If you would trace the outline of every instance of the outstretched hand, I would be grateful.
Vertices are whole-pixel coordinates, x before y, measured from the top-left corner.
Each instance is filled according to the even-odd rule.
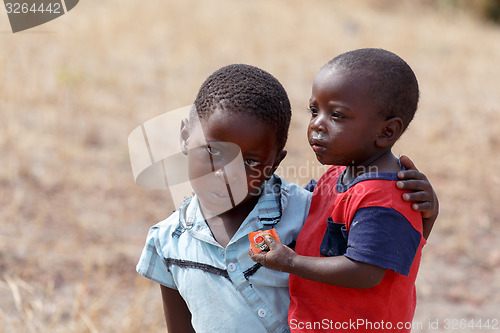
[[[413,193],[403,193],[403,200],[413,202],[412,207],[413,209],[422,213],[423,221],[423,236],[427,239],[431,231],[439,212],[439,202],[436,194],[427,178],[423,173],[419,172],[414,163],[406,156],[400,156],[400,162],[406,169],[399,172],[398,176],[401,180],[396,183],[396,186],[400,189],[413,191]]]
[[[265,242],[271,250],[253,254],[250,247],[249,252],[251,259],[261,264],[267,268],[292,274],[305,279],[342,287],[351,288],[371,288],[379,284],[382,280],[386,272],[386,269],[373,265],[352,260],[344,256],[323,257],[303,256],[299,255],[291,249],[268,236],[264,236]]]
[[[296,254],[293,250],[277,241],[273,238],[265,234],[264,240],[270,250],[254,254],[251,248],[249,248],[249,255],[252,260],[263,265],[264,267],[278,271],[289,272],[290,268],[292,265],[293,259]]]

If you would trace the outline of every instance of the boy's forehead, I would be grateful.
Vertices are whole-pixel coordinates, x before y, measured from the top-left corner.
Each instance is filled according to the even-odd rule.
[[[256,149],[263,145],[270,147],[277,144],[277,133],[271,125],[263,120],[249,113],[228,110],[216,109],[210,116],[202,118],[197,121],[198,125],[193,128],[195,136],[203,136],[203,139],[208,142],[212,141],[237,143],[238,145]]]
[[[251,120],[259,120],[258,118],[250,113],[252,111],[247,112],[241,111],[236,111],[229,107],[225,107],[219,104],[213,111],[206,116],[202,118],[200,118],[200,122],[205,126],[212,126],[218,123],[230,121],[230,122],[237,123],[246,121]]]
[[[331,66],[324,68],[319,72],[314,81],[313,85],[313,89],[326,89],[330,90],[333,89],[336,91],[340,92],[339,89],[342,90],[348,88],[347,92],[354,88],[357,89],[361,88],[361,86],[366,86],[365,79],[361,76],[357,75],[342,68]]]
[[[353,68],[349,69],[338,65],[333,64],[329,66],[326,66],[318,72],[317,78],[334,77],[342,77],[344,81],[348,82],[350,81],[359,80],[363,81],[368,80],[375,74],[366,69],[360,68]]]
[[[343,68],[336,69],[334,68],[325,68],[324,73],[319,73],[314,82],[310,103],[315,101],[321,103],[327,103],[332,106],[341,105],[352,110],[362,110],[365,112],[369,111],[378,114],[380,110],[380,104],[377,100],[377,86],[373,84],[374,81],[370,78],[368,74],[361,71],[351,72]]]
[[[254,129],[267,129],[269,125],[258,117],[249,113],[238,111],[233,111],[229,109],[223,109],[219,107],[206,117],[199,119],[199,123],[204,131],[223,130],[244,129],[250,126]]]

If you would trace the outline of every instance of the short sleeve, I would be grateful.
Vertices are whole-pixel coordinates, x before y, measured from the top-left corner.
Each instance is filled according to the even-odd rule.
[[[317,185],[317,181],[313,179],[311,179],[308,184],[307,183],[305,187],[304,188],[304,189],[310,192],[313,192],[316,185]]]
[[[177,289],[171,273],[165,263],[162,255],[160,249],[158,235],[159,231],[159,227],[152,227],[149,232],[147,238],[146,243],[138,263],[136,269],[139,274],[160,284],[173,289]]]
[[[383,207],[367,207],[357,210],[350,225],[345,256],[354,260],[375,265],[384,268],[392,270],[407,277],[421,241],[421,235],[403,215],[394,209]]]

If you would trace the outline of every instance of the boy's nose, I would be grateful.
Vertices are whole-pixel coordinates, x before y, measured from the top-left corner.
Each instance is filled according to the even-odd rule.
[[[309,128],[312,130],[324,132],[326,132],[325,121],[324,117],[323,115],[319,115],[312,119],[309,125]]]
[[[218,178],[220,178],[224,183],[232,185],[234,183],[240,178],[241,178],[241,175],[237,175],[239,174],[233,170],[230,166],[226,165],[226,166],[219,168],[214,171],[214,175]]]
[[[227,183],[227,179],[226,174],[224,170],[224,167],[222,167],[215,170],[214,175],[219,178],[226,183]]]
[[[246,173],[242,158],[239,157],[227,164],[223,165],[217,165],[219,166],[214,165],[215,168],[214,175],[219,178],[227,184],[232,185],[237,184],[235,183],[240,183],[246,179]]]

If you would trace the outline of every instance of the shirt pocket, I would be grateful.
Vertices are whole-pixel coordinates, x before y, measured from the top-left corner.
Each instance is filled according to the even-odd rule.
[[[320,255],[327,257],[338,256],[342,255],[346,253],[347,245],[347,231],[344,223],[337,223],[333,221],[331,217],[327,217],[327,228],[320,247]]]

